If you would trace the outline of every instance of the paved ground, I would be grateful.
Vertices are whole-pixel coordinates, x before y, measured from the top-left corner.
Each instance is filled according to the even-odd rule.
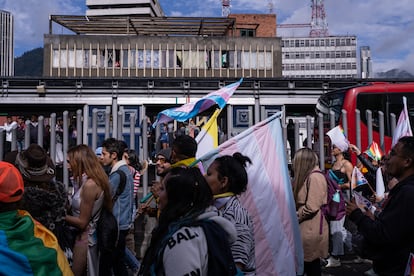
[[[352,260],[354,260],[356,256],[354,255],[345,255],[341,260],[341,265],[340,267],[332,268],[323,268],[322,271],[322,275],[325,276],[351,276],[364,275],[363,273],[371,268],[372,266],[371,264],[366,262],[360,263],[356,263]]]

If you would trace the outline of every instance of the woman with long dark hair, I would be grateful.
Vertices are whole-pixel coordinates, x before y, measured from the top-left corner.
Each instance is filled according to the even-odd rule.
[[[172,169],[164,178],[159,196],[159,209],[161,210],[158,227],[154,230],[150,244],[142,263],[139,275],[234,275],[236,269],[233,262],[229,243],[234,241],[236,233],[233,225],[227,220],[219,216],[217,210],[210,205],[212,201],[212,193],[204,177],[198,168],[186,168],[178,167]],[[215,258],[221,254],[223,258]],[[216,262],[219,259],[221,263]]]

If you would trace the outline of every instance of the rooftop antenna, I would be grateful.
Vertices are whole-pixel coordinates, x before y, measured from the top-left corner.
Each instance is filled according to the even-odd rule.
[[[273,0],[268,0],[268,5],[267,5],[269,13],[269,14],[273,14],[274,12],[274,5]]]
[[[312,13],[311,22],[311,29],[309,35],[311,37],[325,37],[329,35],[328,32],[328,25],[326,19],[326,15],[324,5],[324,0],[311,0]]]
[[[222,16],[227,18],[230,13],[231,4],[231,0],[221,0],[222,4]]]

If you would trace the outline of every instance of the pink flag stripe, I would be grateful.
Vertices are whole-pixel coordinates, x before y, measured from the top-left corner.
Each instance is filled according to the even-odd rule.
[[[256,257],[257,275],[293,275],[300,274],[303,269],[303,252],[299,229],[287,165],[285,146],[282,137],[282,130],[280,120],[281,112],[270,117],[220,145],[217,149],[200,158],[206,168],[217,156],[230,155],[237,151],[251,158],[253,164],[247,167],[249,179],[248,189],[241,197],[242,204],[249,212],[253,220],[255,228]]]

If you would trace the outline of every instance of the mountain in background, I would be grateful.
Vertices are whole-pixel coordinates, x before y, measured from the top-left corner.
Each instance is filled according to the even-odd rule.
[[[380,78],[400,78],[404,79],[409,78],[413,78],[414,76],[414,75],[404,70],[397,69],[394,69],[384,72],[377,73],[377,77]]]
[[[24,53],[22,56],[15,58],[14,62],[15,70],[15,76],[36,77],[41,77],[43,74],[43,48],[40,47]]]
[[[43,48],[40,47],[24,53],[21,57],[15,58],[15,76],[37,77],[41,77],[43,74]],[[397,69],[393,69],[385,72],[380,72],[376,74],[375,78],[402,78],[400,79],[414,78],[414,75],[404,70]]]

